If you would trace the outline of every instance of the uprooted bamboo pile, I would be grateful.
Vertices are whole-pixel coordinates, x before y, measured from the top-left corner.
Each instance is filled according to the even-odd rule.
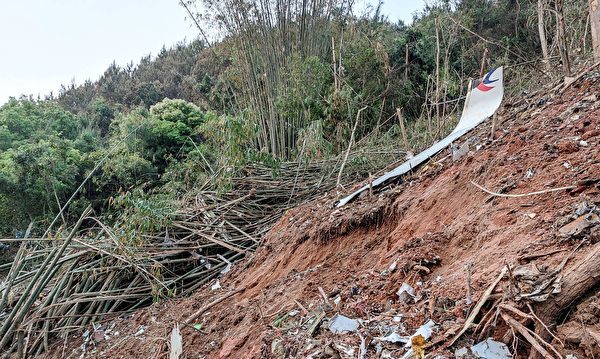
[[[230,269],[231,265],[256,249],[261,239],[288,208],[310,200],[335,187],[341,160],[334,159],[315,163],[285,163],[280,165],[275,175],[273,169],[260,165],[247,166],[240,175],[232,179],[231,190],[225,193],[217,192],[210,181],[182,200],[182,208],[172,215],[172,221],[159,233],[146,233],[142,244],[133,245],[95,217],[88,208],[67,235],[42,238],[30,238],[2,240],[6,242],[19,242],[20,246],[13,263],[0,266],[0,272],[7,272],[5,281],[0,286],[0,352],[11,353],[29,357],[47,350],[53,338],[60,337],[65,339],[72,333],[81,333],[95,323],[122,315],[158,300],[189,294]],[[347,162],[342,184],[352,183],[397,159],[402,152],[393,150],[377,154],[354,153]]]

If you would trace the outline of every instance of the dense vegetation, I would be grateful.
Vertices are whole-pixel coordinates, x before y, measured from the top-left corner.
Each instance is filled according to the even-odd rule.
[[[146,56],[136,65],[110,65],[98,81],[64,87],[58,96],[40,100],[28,98],[12,99],[0,108],[0,235],[21,235],[30,222],[41,232],[93,170],[96,170],[59,219],[66,224],[90,202],[114,224],[141,226],[148,229],[168,216],[176,200],[214,172],[220,173],[218,186],[227,186],[227,177],[249,161],[260,161],[276,169],[280,161],[293,160],[309,161],[334,156],[346,150],[355,122],[357,142],[367,137],[372,145],[402,140],[397,113],[403,113],[408,132],[406,148],[415,150],[439,137],[451,127],[468,79],[480,76],[484,51],[489,52],[484,68],[502,64],[515,70],[508,73],[514,94],[525,89],[533,81],[554,76],[561,67],[541,65],[536,3],[507,0],[474,0],[442,1],[423,10],[410,25],[389,22],[377,6],[367,16],[354,16],[351,1],[297,0],[201,0],[183,3],[199,22],[220,29],[224,36],[212,45],[205,38],[162,50],[156,57]],[[591,49],[586,20],[587,1],[573,0],[564,4],[568,30],[565,45],[569,53],[585,59]],[[552,64],[558,64],[559,40],[551,37],[547,40]],[[543,25],[549,35],[556,33],[556,23],[551,20],[555,11],[548,7],[548,21]],[[203,5],[206,14],[195,13],[195,5]]]

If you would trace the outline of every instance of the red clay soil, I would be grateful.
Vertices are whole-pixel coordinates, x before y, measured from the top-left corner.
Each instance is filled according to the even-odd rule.
[[[534,262],[541,271],[555,267],[580,243],[572,258],[581,258],[599,239],[598,226],[562,236],[558,230],[576,218],[575,211],[584,204],[600,206],[600,192],[597,180],[600,176],[600,101],[594,96],[600,89],[599,76],[589,76],[554,98],[528,97],[505,109],[499,118],[500,124],[494,141],[488,140],[489,124],[464,137],[470,142],[470,153],[465,157],[454,162],[447,149],[403,182],[371,196],[364,196],[340,209],[333,209],[333,198],[329,196],[289,211],[267,236],[262,246],[254,256],[236,265],[233,270],[220,280],[221,289],[203,288],[190,298],[152,306],[127,317],[108,322],[107,336],[96,344],[87,344],[85,358],[167,358],[169,354],[169,336],[175,323],[184,321],[201,307],[221,297],[227,298],[211,307],[188,325],[181,325],[184,358],[335,358],[358,357],[361,340],[358,334],[332,334],[325,322],[311,334],[308,321],[324,310],[326,319],[337,313],[361,320],[360,332],[367,346],[366,358],[401,357],[404,351],[401,345],[376,340],[394,328],[402,335],[410,334],[430,318],[437,323],[428,352],[436,351],[442,357],[452,357],[456,348],[469,345],[489,335],[507,342],[518,358],[529,352],[529,345],[521,340],[515,348],[501,319],[483,335],[469,331],[450,348],[443,348],[443,343],[461,328],[474,303],[467,303],[467,264],[471,264],[472,299],[475,303],[504,266]],[[558,332],[564,345],[555,344],[562,354],[572,353],[581,359],[593,352],[594,334],[600,332],[600,293],[590,293],[573,312],[561,319]],[[57,344],[47,358],[80,357],[83,340],[81,334]],[[518,194],[574,185],[575,189],[515,198],[493,196],[475,187],[471,180],[495,192]],[[395,294],[404,281],[416,289],[416,303],[403,304]],[[583,325],[590,329],[592,337],[584,339],[564,338],[576,335]],[[495,292],[503,294],[509,286],[504,279]],[[545,253],[549,255],[531,259],[527,257]],[[236,289],[244,289],[233,295],[227,294]],[[318,290],[323,289],[329,305]],[[202,324],[199,331],[190,325]]]

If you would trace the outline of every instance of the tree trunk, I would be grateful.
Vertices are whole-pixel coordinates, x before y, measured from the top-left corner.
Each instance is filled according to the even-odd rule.
[[[538,0],[537,6],[538,22],[538,29],[540,41],[541,46],[542,50],[544,65],[546,67],[546,71],[550,69],[548,49],[544,21],[544,6],[545,8],[544,0]],[[597,0],[592,0],[595,1]]]
[[[435,97],[436,124],[436,136],[440,131],[440,112],[439,105],[440,99],[439,95],[440,85],[440,75],[439,77],[440,69],[440,47],[439,28],[437,18],[435,19],[436,33],[436,64],[435,75],[436,79]]]
[[[480,70],[480,76],[479,74],[480,79],[482,79],[485,73],[486,68],[486,64],[488,55],[488,50],[487,46],[484,50],[482,57],[481,65]]]
[[[564,0],[556,0],[556,8],[558,40],[559,51],[562,63],[563,73],[567,77],[570,73],[570,64],[569,60],[567,47],[565,26],[564,13]]]
[[[564,311],[569,309],[585,296],[588,292],[600,283],[600,243],[590,249],[588,254],[576,262],[565,272],[562,282],[562,292],[544,302],[538,304],[535,308],[541,320],[547,324],[550,328],[554,327],[556,321]],[[536,333],[545,340],[550,340],[551,337],[543,326],[536,325]],[[533,349],[528,358],[539,358],[539,355]]]
[[[592,43],[595,63],[596,62],[600,61],[600,10],[598,6],[598,0],[589,0],[589,18],[591,27],[591,31]]]

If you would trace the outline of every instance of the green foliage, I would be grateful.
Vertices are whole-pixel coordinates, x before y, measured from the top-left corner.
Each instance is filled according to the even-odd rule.
[[[45,101],[11,100],[0,108],[0,234],[14,233],[36,220],[40,226],[55,214],[99,161],[105,161],[70,207],[73,214],[89,200],[99,213],[107,213],[125,237],[142,242],[142,232],[152,231],[168,221],[178,198],[208,183],[214,189],[226,189],[230,180],[248,161],[259,161],[272,168],[275,176],[282,161],[293,159],[308,161],[338,155],[346,150],[359,109],[362,109],[354,139],[375,146],[397,145],[400,136],[396,112],[399,107],[405,116],[410,150],[420,150],[450,130],[463,103],[455,100],[464,95],[467,78],[479,77],[481,57],[487,47],[491,56],[485,68],[498,64],[511,65],[511,71],[520,71],[523,62],[537,59],[539,50],[534,2],[470,0],[432,2],[409,25],[389,23],[380,12],[362,17],[353,16],[348,0],[333,1],[334,7],[315,8],[314,15],[270,7],[272,2],[261,0],[257,4],[265,5],[249,18],[243,6],[257,3],[248,0],[219,2],[200,0],[212,9],[223,9],[222,18],[215,19],[229,31],[229,36],[207,49],[201,40],[162,49],[156,56],[144,56],[137,65],[110,65],[98,81],[63,86],[58,98]],[[571,52],[585,53],[590,41],[583,21],[586,2],[576,1],[566,3],[566,16],[574,32],[568,43]],[[369,154],[353,157],[356,164],[369,162]],[[554,21],[546,21],[547,34],[555,33]],[[241,21],[226,23],[228,15]],[[318,4],[294,0],[290,4]],[[556,51],[552,38],[548,47]]]
[[[103,98],[97,98],[92,102],[91,107],[91,116],[93,123],[93,125],[99,129],[102,137],[106,136],[108,133],[110,125],[116,114],[115,106],[112,106],[108,101]]]
[[[164,194],[156,194],[148,193],[138,187],[131,191],[121,192],[111,199],[111,213],[110,218],[113,225],[118,230],[114,233],[124,245],[131,246],[139,245],[144,243],[143,234],[156,233],[170,223],[172,214],[176,208],[176,202],[172,196]]]
[[[57,211],[60,203],[64,203],[77,186],[83,174],[90,165],[87,154],[95,148],[96,143],[93,131],[82,130],[83,121],[52,102],[37,102],[26,100],[11,100],[0,108],[1,147],[0,158],[0,194],[6,205],[12,208],[10,216],[16,225],[13,229],[31,220],[44,218]],[[3,222],[0,227],[9,227]]]
[[[257,126],[242,115],[236,116],[222,115],[220,116],[215,113],[210,112],[206,114],[206,121],[200,129],[202,134],[207,142],[209,152],[217,166],[225,167],[227,172],[233,172],[254,155],[252,146],[256,138],[257,130]]]
[[[153,135],[152,143],[149,144],[152,148],[154,158],[161,157],[164,161],[169,156],[175,156],[179,153],[187,153],[194,148],[188,139],[193,138],[198,139],[199,129],[203,121],[203,117],[199,108],[195,105],[180,99],[173,100],[166,99],[161,102],[151,107],[149,120],[150,124],[150,129]]]
[[[320,61],[318,57],[314,56],[303,59],[298,56],[294,56],[291,62],[291,67],[289,71],[290,78],[284,89],[280,89],[280,95],[275,101],[275,106],[278,112],[285,118],[292,118],[300,116],[304,116],[309,123],[314,121],[323,119],[328,111],[327,104],[324,100],[329,90],[332,83],[332,76],[331,71],[326,64]]]
[[[149,111],[143,108],[139,108],[127,114],[121,114],[112,122],[108,139],[108,146],[114,153],[104,163],[101,168],[103,174],[95,179],[95,183],[104,191],[113,192],[124,188],[128,189],[138,185],[154,186],[158,185],[162,175],[171,162],[178,162],[185,159],[188,154],[195,149],[194,142],[200,140],[199,136],[204,118],[198,107],[183,100],[174,100],[166,99],[151,107]],[[95,158],[99,160],[106,151],[102,149],[96,153]]]

